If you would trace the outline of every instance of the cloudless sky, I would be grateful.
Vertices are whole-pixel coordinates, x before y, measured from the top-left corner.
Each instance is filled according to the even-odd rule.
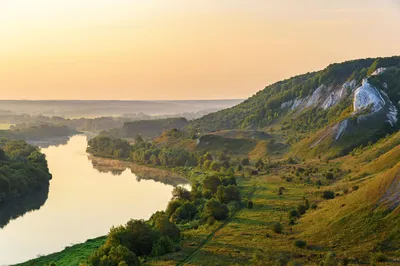
[[[400,55],[400,0],[281,0],[277,1],[261,0],[51,0],[0,0],[0,99],[133,99],[138,100],[159,99],[192,99],[247,98],[270,83],[295,75],[324,68],[329,64],[357,58]]]

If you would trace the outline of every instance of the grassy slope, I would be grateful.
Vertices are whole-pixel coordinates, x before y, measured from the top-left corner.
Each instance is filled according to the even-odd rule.
[[[52,262],[56,262],[58,266],[78,266],[82,262],[99,247],[105,242],[105,237],[101,237],[89,240],[84,243],[74,245],[70,247],[65,248],[63,251],[40,257],[21,264],[16,264],[19,266],[41,266]]]

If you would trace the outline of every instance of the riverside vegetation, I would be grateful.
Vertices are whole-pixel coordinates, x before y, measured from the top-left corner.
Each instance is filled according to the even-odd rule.
[[[166,210],[155,213],[148,221],[136,220],[127,221],[126,225],[113,227],[107,236],[67,248],[62,252],[32,260],[21,265],[143,265],[395,265],[400,262],[400,162],[400,135],[397,124],[387,120],[387,106],[396,115],[400,80],[397,73],[400,66],[400,57],[357,60],[333,65],[324,70],[295,77],[272,85],[235,107],[212,114],[191,122],[185,128],[168,130],[151,141],[146,141],[138,135],[133,142],[108,135],[100,135],[89,141],[88,152],[97,156],[130,161],[140,164],[168,169],[181,174],[192,182],[192,190],[176,187]],[[373,107],[378,103],[370,100],[361,111],[354,110],[355,90],[362,91],[362,79],[372,85],[386,101],[384,106],[376,112]]]

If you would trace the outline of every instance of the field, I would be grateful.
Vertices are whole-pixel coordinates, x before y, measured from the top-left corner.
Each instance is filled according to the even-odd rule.
[[[6,130],[10,129],[10,128],[13,124],[4,123],[0,123],[0,130]]]

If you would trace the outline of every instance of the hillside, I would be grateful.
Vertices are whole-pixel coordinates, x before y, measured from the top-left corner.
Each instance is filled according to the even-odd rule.
[[[316,148],[314,155],[327,152],[334,144],[341,147],[336,153],[344,154],[350,151],[355,147],[378,139],[396,130],[398,126],[398,103],[400,99],[400,82],[398,78],[400,71],[400,57],[389,57],[391,58],[364,59],[350,61],[338,64],[333,64],[320,71],[301,75],[272,84],[237,106],[211,114],[205,116],[190,123],[190,127],[205,132],[232,129],[255,129],[262,130],[275,126],[288,143],[294,144],[307,137],[301,150]],[[314,136],[309,133],[319,132]]]

